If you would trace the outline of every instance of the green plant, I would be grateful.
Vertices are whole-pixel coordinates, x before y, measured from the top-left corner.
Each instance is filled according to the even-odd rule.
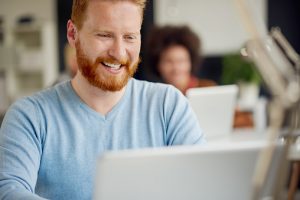
[[[223,66],[222,77],[221,75],[221,80],[223,84],[236,84],[240,82],[245,82],[259,84],[261,83],[261,78],[255,67],[254,63],[243,58],[241,55],[237,54],[229,54],[224,56],[222,62]]]

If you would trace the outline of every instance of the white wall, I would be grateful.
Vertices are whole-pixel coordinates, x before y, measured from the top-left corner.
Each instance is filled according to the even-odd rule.
[[[173,24],[178,25],[185,24],[191,26],[194,31],[201,37],[203,44],[203,50],[205,55],[212,55],[228,53],[234,51],[238,51],[241,47],[250,37],[243,24],[241,17],[237,8],[235,0],[155,0],[155,21],[157,25]],[[262,35],[266,34],[266,0],[246,0],[247,5],[254,19],[256,25]]]
[[[21,14],[25,14],[32,13],[41,18],[45,20],[54,20],[55,18],[55,1],[53,0],[0,0],[0,13],[1,15],[5,14],[7,21],[15,20],[14,19],[14,17]]]
[[[5,44],[6,44],[10,45],[13,41],[12,42],[13,39],[9,36],[12,36],[11,32],[12,28],[16,25],[16,21],[20,16],[28,14],[31,14],[36,17],[37,20],[43,22],[43,21],[47,21],[56,22],[56,7],[55,0],[0,0],[0,16],[4,18],[5,40]]]

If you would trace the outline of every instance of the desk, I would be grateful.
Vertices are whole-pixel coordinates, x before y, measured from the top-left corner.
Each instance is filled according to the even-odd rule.
[[[217,138],[213,138],[207,142],[214,144],[212,145],[218,145],[226,143],[234,145],[235,144],[239,144],[243,143],[246,145],[250,143],[263,143],[267,142],[267,133],[258,133],[256,132],[252,129],[236,129],[232,134],[225,136],[221,136]],[[290,181],[288,191],[288,198],[286,199],[290,200],[295,199],[295,195],[297,191],[298,181],[299,183],[300,169],[300,139],[298,138],[294,144],[290,147],[288,154],[288,158],[292,163],[292,167],[290,176]],[[298,136],[300,135],[299,131],[295,131],[292,135]],[[285,136],[287,133],[286,129],[282,131],[282,136]],[[279,141],[280,143],[280,138]]]
[[[239,143],[244,142],[242,143],[255,142],[266,142],[267,140],[267,134],[265,133],[258,133],[256,132],[252,129],[234,129],[234,130],[231,134],[219,136],[220,137],[211,138],[207,141],[210,143],[216,144],[227,143]]]
[[[233,144],[233,145],[237,143],[243,143],[248,144],[246,143],[261,142],[267,142],[267,134],[266,132],[262,132],[258,133],[254,131],[256,130],[250,129],[235,129],[231,134],[227,135],[220,136],[218,137],[208,139],[208,143],[215,145],[227,143]],[[288,156],[289,160],[295,160],[300,161],[300,137],[290,148],[290,150]],[[293,134],[296,136],[300,136],[300,131],[295,131]],[[282,136],[286,136],[287,132],[288,131],[284,130],[282,132]],[[280,138],[279,141],[281,140]]]

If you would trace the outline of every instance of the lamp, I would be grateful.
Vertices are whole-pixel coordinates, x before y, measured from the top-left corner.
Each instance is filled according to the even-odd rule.
[[[241,0],[235,0],[247,29],[253,38],[247,42],[245,49],[248,57],[254,61],[258,70],[271,93],[271,104],[269,116],[270,120],[270,125],[267,131],[268,137],[268,147],[261,152],[258,160],[256,172],[254,176],[253,194],[252,199],[280,199],[280,193],[286,177],[288,164],[287,157],[290,147],[295,140],[295,130],[299,128],[300,86],[300,57],[294,50],[283,35],[279,28],[273,28],[269,35],[263,37],[259,35],[257,30],[243,1]],[[281,135],[282,124],[287,112],[291,113],[292,117],[289,121],[288,131],[284,136],[283,154],[279,155],[280,159],[274,164],[276,142]],[[265,184],[270,178],[269,172],[276,168],[278,176],[276,180],[270,187],[267,194],[265,190]]]

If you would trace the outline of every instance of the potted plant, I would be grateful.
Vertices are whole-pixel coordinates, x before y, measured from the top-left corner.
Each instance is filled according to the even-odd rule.
[[[229,54],[224,56],[222,61],[223,67],[222,75],[221,80],[223,84],[237,84],[239,87],[239,103],[241,107],[252,109],[255,104],[258,98],[259,94],[259,87],[262,79],[256,69],[254,63],[246,59],[237,53],[233,54]]]

